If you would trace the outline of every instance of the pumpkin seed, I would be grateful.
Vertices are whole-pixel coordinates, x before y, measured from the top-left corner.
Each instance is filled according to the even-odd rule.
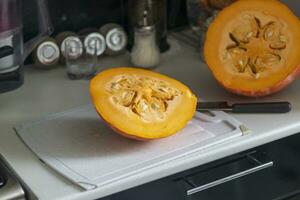
[[[160,110],[160,106],[158,104],[152,103],[151,106],[152,109],[157,111]]]
[[[247,36],[245,37],[250,38],[255,34],[253,32],[250,32],[245,35]]]
[[[125,91],[121,93],[122,97],[122,102],[121,102],[123,106],[127,107],[131,105],[133,102],[133,100],[136,94],[136,92],[132,91]]]
[[[231,53],[237,55],[242,55],[248,50],[242,47],[235,47],[237,48],[233,48],[228,51]],[[234,56],[233,54],[232,56]]]
[[[248,64],[248,65],[250,68],[252,73],[256,75],[258,72],[256,65],[250,61]]]
[[[120,85],[117,83],[112,83],[111,88],[111,90],[116,91],[120,89]]]
[[[238,47],[238,45],[236,44],[231,44],[227,46],[226,49],[226,50],[230,50]]]
[[[235,37],[233,33],[229,33],[229,36],[232,41],[236,43],[235,44],[239,45],[240,43],[240,41]]]
[[[256,17],[254,17],[254,19],[259,30],[260,28],[261,30],[261,21]]]
[[[246,57],[245,57],[241,60],[240,60],[238,64],[240,64],[237,66],[239,73],[244,73],[248,64],[250,59]]]
[[[280,36],[280,41],[283,42],[287,42],[287,38],[285,36],[281,35]]]
[[[271,53],[269,54],[268,54],[266,58],[267,62],[276,63],[280,62],[281,58],[282,57],[276,54]]]
[[[278,38],[280,33],[279,28],[275,22],[269,22],[268,24],[264,26],[263,31],[264,29],[263,34],[264,40],[269,41],[276,40],[274,39]]]
[[[148,110],[149,107],[146,101],[147,100],[142,99],[144,100],[140,101],[139,105],[141,109],[141,110],[145,112],[147,110]]]
[[[274,34],[274,32],[272,31],[268,31],[270,32],[266,32],[266,38],[271,38]]]
[[[284,42],[279,41],[277,42],[271,43],[269,47],[272,49],[277,50],[282,50],[286,48],[286,43]]]
[[[242,68],[245,64],[244,60],[239,60],[238,64],[239,64]]]
[[[259,79],[260,78],[260,74],[258,73],[256,74],[255,75],[255,79]]]
[[[254,19],[256,23],[257,29],[255,37],[257,38],[261,37],[260,36],[261,30],[260,32],[261,28],[261,24],[260,20],[256,17],[254,17]]]

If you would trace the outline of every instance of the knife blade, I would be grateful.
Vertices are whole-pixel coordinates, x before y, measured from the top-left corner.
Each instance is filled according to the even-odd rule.
[[[287,113],[291,111],[292,107],[291,103],[289,102],[271,102],[251,103],[238,103],[230,105],[226,102],[198,102],[197,105],[197,111],[214,111],[212,110],[218,111],[222,111],[236,113]]]

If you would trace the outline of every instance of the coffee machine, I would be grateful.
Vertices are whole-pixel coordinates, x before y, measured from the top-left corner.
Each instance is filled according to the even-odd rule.
[[[52,28],[47,7],[46,0],[35,0],[37,5],[37,15],[38,21],[39,31],[38,35],[34,38],[25,43],[23,41],[23,35],[22,28],[23,30],[22,13],[22,2],[25,0],[1,0],[0,3],[0,93],[7,92],[15,89],[19,87],[23,84],[23,65],[24,61],[32,51],[37,44],[46,36],[52,33]]]

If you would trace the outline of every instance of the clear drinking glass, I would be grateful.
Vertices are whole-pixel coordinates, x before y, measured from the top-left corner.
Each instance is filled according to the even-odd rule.
[[[65,42],[65,55],[67,71],[68,77],[73,80],[80,79],[91,79],[96,73],[96,67],[98,59],[97,58],[97,53],[96,49],[97,45],[97,42],[94,43],[95,47],[96,48],[90,48],[87,50],[82,43],[81,40],[75,41],[71,40]]]

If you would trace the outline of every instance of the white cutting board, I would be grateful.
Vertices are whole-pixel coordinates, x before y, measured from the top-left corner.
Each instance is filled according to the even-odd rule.
[[[103,185],[112,183],[119,180],[135,174],[141,173],[150,168],[159,167],[163,163],[174,161],[190,154],[243,135],[240,127],[242,124],[224,112],[212,112],[213,116],[206,115],[197,113],[193,120],[188,124],[186,128],[175,135],[165,139],[146,142],[141,142],[127,139],[113,132],[99,117],[92,105],[87,105],[67,111],[47,116],[37,121],[25,123],[19,126],[15,127],[17,133],[27,146],[38,156],[40,160],[71,181],[76,184],[87,190],[94,189]]]

